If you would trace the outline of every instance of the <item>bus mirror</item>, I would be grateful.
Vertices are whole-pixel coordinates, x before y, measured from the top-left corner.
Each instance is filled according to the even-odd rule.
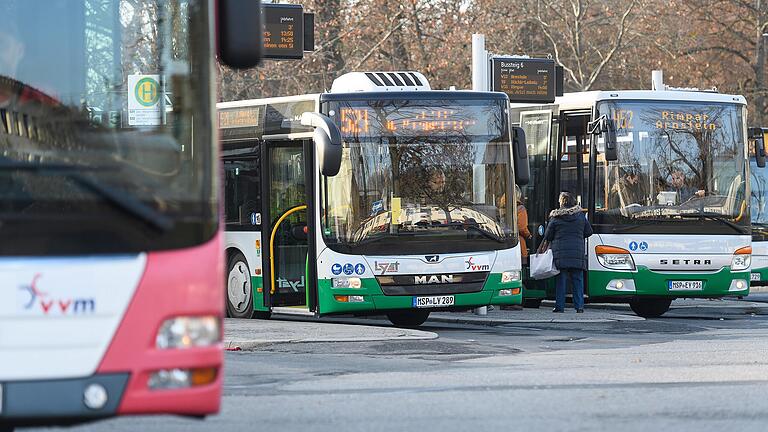
[[[754,127],[752,128],[748,128],[748,138],[754,146],[754,152],[756,165],[761,168],[766,167],[766,144],[768,141],[768,129]]]
[[[224,64],[231,67],[243,69],[253,67],[259,64],[262,56],[262,38],[263,28],[262,23],[261,0],[218,0],[217,25],[218,58]]]
[[[513,160],[515,176],[515,183],[518,185],[528,185],[530,178],[530,172],[525,134],[523,129],[518,127],[512,127],[512,144]]]
[[[768,144],[768,129],[762,129],[762,139],[759,140],[759,145],[756,149],[756,160],[758,167],[764,168],[766,165],[766,147]]]
[[[305,126],[310,126],[314,128],[313,139],[317,149],[318,161],[318,165],[322,174],[326,176],[334,176],[339,173],[342,155],[341,135],[339,129],[331,119],[322,114],[314,112],[306,112],[301,115],[301,124]]]
[[[618,149],[615,123],[605,115],[601,115],[600,117],[588,124],[588,133],[595,136],[603,137],[605,146],[604,154],[607,161],[616,161],[618,158]]]

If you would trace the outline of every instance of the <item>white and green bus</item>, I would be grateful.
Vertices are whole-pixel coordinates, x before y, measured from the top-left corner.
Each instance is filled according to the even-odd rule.
[[[518,304],[522,301],[521,262],[516,225],[516,206],[513,179],[522,184],[528,180],[523,133],[509,125],[509,101],[503,93],[431,90],[424,75],[413,72],[359,72],[342,75],[327,93],[222,103],[218,107],[224,157],[227,272],[227,311],[231,317],[267,317],[272,313],[323,315],[385,313],[395,325],[416,326],[424,322],[431,311],[465,309],[494,304]],[[312,129],[302,125],[308,112],[328,119],[340,134],[343,149],[337,175],[322,175]]]
[[[751,254],[748,151],[747,147],[746,104],[744,97],[691,89],[674,89],[659,85],[664,90],[598,91],[565,94],[552,104],[532,106],[512,106],[512,123],[520,125],[526,133],[531,170],[531,182],[523,191],[534,241],[528,243],[532,252],[539,245],[549,213],[555,206],[559,190],[576,194],[596,233],[587,240],[588,266],[585,282],[586,293],[590,302],[628,302],[635,313],[645,317],[659,317],[668,310],[673,299],[694,297],[707,298],[748,295]],[[525,304],[535,306],[544,298],[555,297],[552,282],[525,280]]]
[[[751,275],[751,287],[768,285],[768,172],[764,169],[765,165],[765,145],[768,141],[768,128],[749,128],[750,156],[750,171],[752,242],[753,249]]]

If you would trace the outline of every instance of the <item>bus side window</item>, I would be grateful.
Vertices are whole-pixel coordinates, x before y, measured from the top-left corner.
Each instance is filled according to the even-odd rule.
[[[260,220],[261,206],[261,179],[259,173],[259,159],[254,158],[234,161],[225,161],[225,220],[226,224],[247,225],[257,225],[256,221]]]

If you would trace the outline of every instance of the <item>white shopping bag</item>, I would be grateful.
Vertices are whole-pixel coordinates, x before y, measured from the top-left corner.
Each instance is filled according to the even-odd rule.
[[[551,249],[548,249],[544,252],[530,256],[530,276],[534,279],[544,279],[558,275],[559,271],[555,266]]]

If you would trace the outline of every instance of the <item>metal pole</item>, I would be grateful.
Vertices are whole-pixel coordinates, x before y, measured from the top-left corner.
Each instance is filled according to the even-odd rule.
[[[487,69],[488,59],[487,52],[485,49],[485,39],[483,34],[472,34],[472,91],[488,91],[488,84]],[[483,316],[487,314],[487,307],[474,308],[474,314]]]
[[[485,38],[483,34],[472,34],[472,90],[477,91],[488,91],[488,82],[487,71],[488,59],[487,52],[485,49]]]

